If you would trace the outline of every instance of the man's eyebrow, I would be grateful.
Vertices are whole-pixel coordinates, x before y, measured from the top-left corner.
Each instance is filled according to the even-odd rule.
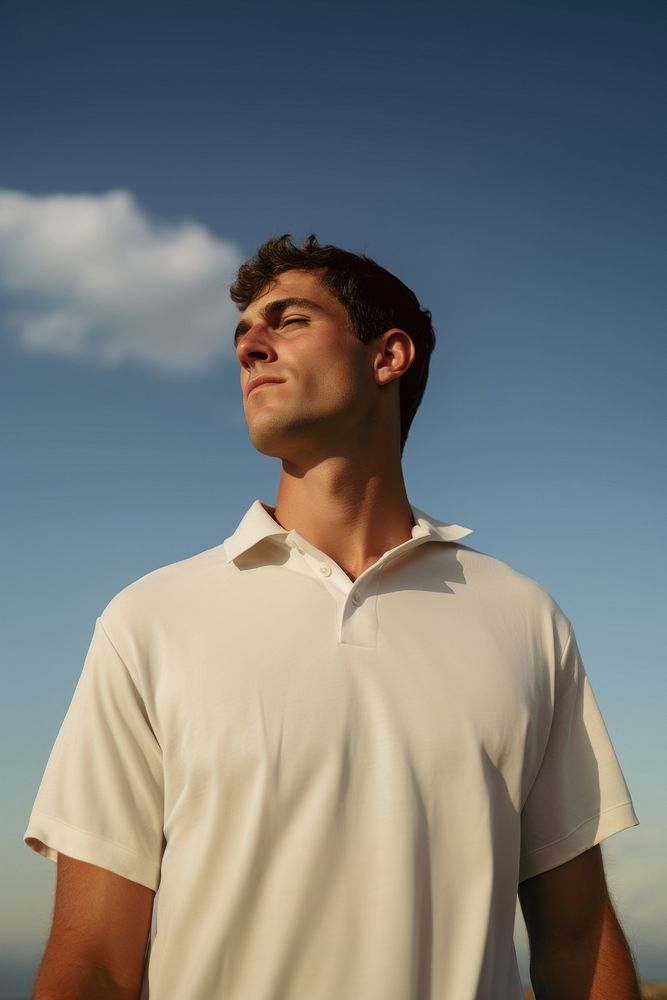
[[[261,311],[262,318],[275,321],[288,308],[293,307],[307,309],[321,313],[327,312],[321,305],[309,299],[300,297],[289,297],[284,299],[274,300],[266,304]],[[252,325],[248,320],[241,320],[236,328],[234,336],[234,345],[236,346],[240,337],[248,331]]]

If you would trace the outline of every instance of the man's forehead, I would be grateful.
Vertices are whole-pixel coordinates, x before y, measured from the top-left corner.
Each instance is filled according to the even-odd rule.
[[[311,270],[291,269],[277,275],[268,282],[249,303],[247,310],[258,304],[262,305],[267,298],[282,298],[286,292],[295,295],[299,294],[299,290],[308,289],[311,293],[316,292],[329,296],[331,295],[323,281],[324,269]]]
[[[241,325],[274,311],[274,304],[278,309],[287,303],[309,305],[327,312],[338,312],[341,308],[346,312],[345,308],[326,286],[322,279],[325,269],[309,270],[291,269],[278,275],[263,287],[257,296],[251,300],[241,315]]]
[[[262,289],[259,295],[251,301],[242,314],[234,335],[234,343],[237,344],[241,336],[248,331],[254,322],[260,317],[273,322],[277,321],[285,310],[292,307],[322,314],[330,314],[343,311],[347,320],[347,313],[344,306],[336,299],[321,281],[322,270],[316,272],[291,270],[279,275]]]

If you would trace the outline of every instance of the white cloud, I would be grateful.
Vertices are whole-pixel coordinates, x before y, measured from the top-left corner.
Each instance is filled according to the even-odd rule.
[[[238,314],[227,292],[241,259],[238,249],[194,222],[167,223],[149,218],[129,192],[120,190],[100,195],[55,195],[40,197],[0,189],[0,291],[13,302],[7,319],[19,345],[27,351],[57,353],[109,365],[130,359],[162,372],[188,373],[201,371],[231,352],[231,338]]]

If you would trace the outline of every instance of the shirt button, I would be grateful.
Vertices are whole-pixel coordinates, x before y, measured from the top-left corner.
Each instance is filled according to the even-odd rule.
[[[320,571],[323,576],[327,577],[331,576],[332,571],[330,566],[326,564],[320,564]]]
[[[356,590],[352,595],[352,601],[355,606],[359,606],[361,604],[362,600],[360,593]]]

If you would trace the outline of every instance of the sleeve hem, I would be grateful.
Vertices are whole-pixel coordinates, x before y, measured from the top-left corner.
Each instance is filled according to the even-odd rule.
[[[130,880],[156,891],[159,885],[160,867],[147,862],[132,850],[49,816],[33,814],[23,838],[26,845],[39,854],[55,862],[59,853],[101,867]]]
[[[596,845],[616,833],[637,825],[638,821],[631,802],[627,801],[587,820],[568,835],[545,846],[532,851],[523,857],[521,861],[519,881],[527,879],[563,864]]]

